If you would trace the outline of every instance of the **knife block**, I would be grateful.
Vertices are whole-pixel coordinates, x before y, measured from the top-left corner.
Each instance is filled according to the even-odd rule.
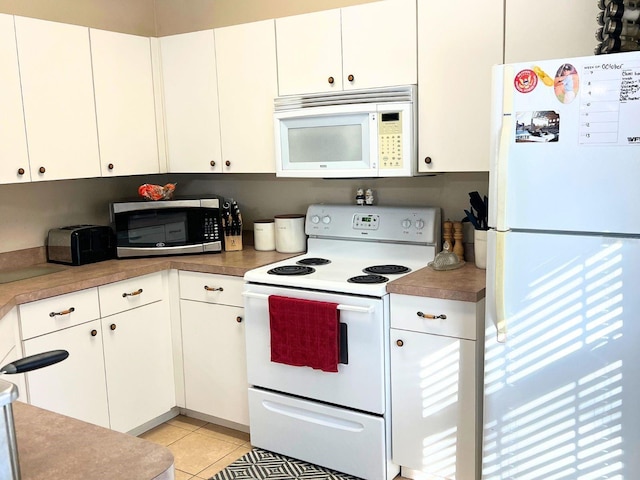
[[[224,235],[225,243],[225,251],[238,251],[243,250],[242,235]]]

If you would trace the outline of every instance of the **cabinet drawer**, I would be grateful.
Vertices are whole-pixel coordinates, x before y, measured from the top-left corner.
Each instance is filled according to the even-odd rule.
[[[475,340],[476,336],[476,312],[478,307],[477,303],[412,296],[396,294],[392,294],[390,303],[391,307],[391,327],[405,330]],[[420,316],[419,312],[425,315],[446,316],[446,318],[427,318]]]
[[[234,277],[222,275],[200,273],[197,272],[179,271],[180,295],[182,299],[237,306],[243,306],[242,293],[244,282],[241,277]]]
[[[152,274],[138,277],[98,287],[100,302],[100,309],[102,317],[104,317],[145,305],[158,301],[164,298],[164,291],[162,277],[162,272]]]
[[[93,288],[19,305],[19,311],[23,340],[80,324],[100,317],[97,289]]]

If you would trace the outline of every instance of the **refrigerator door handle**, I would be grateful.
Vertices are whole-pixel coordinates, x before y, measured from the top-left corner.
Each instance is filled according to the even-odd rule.
[[[507,327],[505,301],[505,243],[508,232],[499,232],[494,229],[490,229],[487,234],[487,256],[486,287],[485,319],[488,325],[493,324],[497,332],[497,341],[500,343],[506,343]]]
[[[491,203],[489,210],[489,225],[500,231],[507,230],[506,219],[508,163],[510,146],[513,138],[513,102],[511,85],[513,80],[513,66],[496,66],[493,71],[494,83],[494,98],[499,98],[501,102],[497,111],[493,114],[499,130],[497,141],[491,152],[491,170],[489,190],[489,199]]]
[[[505,294],[504,290],[505,284],[504,278],[505,272],[505,240],[506,234],[503,232],[497,232],[496,237],[496,247],[494,264],[495,268],[494,291],[495,319],[496,319],[497,341],[505,344],[507,336],[507,321],[505,309]]]

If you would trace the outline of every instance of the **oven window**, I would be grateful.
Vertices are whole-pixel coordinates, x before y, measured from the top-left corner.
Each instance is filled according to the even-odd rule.
[[[163,243],[167,245],[186,244],[188,237],[188,221],[186,212],[167,212],[159,211],[152,213],[137,214],[131,215],[128,219],[128,243],[132,245],[155,245],[159,243]]]

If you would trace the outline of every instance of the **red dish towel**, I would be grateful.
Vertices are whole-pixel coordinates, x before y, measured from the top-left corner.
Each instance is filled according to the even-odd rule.
[[[339,352],[339,312],[337,308],[338,304],[270,295],[269,302],[271,349],[271,361],[294,366],[307,366],[327,372],[338,372]]]

